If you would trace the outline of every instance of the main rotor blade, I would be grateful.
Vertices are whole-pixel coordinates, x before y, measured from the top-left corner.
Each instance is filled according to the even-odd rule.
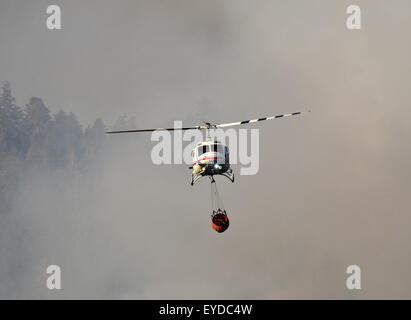
[[[235,126],[244,124],[253,123],[261,121],[275,119],[298,115],[306,113],[307,112],[293,112],[295,113],[283,114],[269,117],[259,118],[260,119],[247,120],[238,122],[222,124],[219,124],[214,127],[218,128],[222,128],[231,126]]]
[[[147,132],[160,131],[164,131],[187,130],[192,130],[196,129],[199,130],[217,128],[221,128],[240,125],[244,124],[253,123],[261,121],[281,118],[285,117],[299,115],[307,112],[293,112],[295,113],[284,114],[256,119],[224,124],[212,125],[208,124],[201,126],[186,127],[178,128],[166,128],[144,129],[128,130],[114,131],[110,131],[106,132],[106,134],[129,133]]]
[[[195,127],[191,127],[173,128],[165,128],[147,129],[128,130],[116,131],[109,131],[105,133],[107,134],[128,133],[144,132],[163,131],[169,131],[182,130],[199,129],[201,128],[197,126]]]

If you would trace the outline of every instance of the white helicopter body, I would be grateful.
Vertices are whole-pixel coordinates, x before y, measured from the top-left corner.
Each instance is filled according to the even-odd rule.
[[[234,183],[234,175],[232,170],[230,166],[229,157],[229,151],[228,147],[224,145],[220,142],[209,139],[206,141],[199,142],[193,150],[191,154],[193,163],[190,169],[193,169],[192,173],[191,184],[192,186],[200,177],[207,176],[222,175],[228,178]]]

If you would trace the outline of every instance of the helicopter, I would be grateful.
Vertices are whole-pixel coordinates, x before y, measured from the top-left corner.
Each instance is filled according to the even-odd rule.
[[[116,131],[109,131],[105,134],[137,133],[142,132],[164,131],[187,130],[206,130],[207,134],[207,139],[204,141],[198,142],[191,153],[192,161],[192,165],[188,168],[192,170],[191,177],[191,185],[193,186],[196,181],[202,177],[209,176],[213,184],[215,175],[220,175],[226,177],[232,182],[234,182],[234,174],[229,162],[229,150],[227,146],[216,140],[211,139],[208,133],[210,129],[215,129],[241,125],[267,120],[278,119],[293,116],[300,115],[307,112],[298,112],[283,114],[267,117],[230,123],[218,124],[213,124],[206,122],[202,125],[189,127],[167,128],[143,129]]]

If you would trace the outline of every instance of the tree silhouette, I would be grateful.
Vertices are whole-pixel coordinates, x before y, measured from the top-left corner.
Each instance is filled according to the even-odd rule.
[[[0,152],[14,152],[23,157],[27,148],[27,138],[22,127],[22,120],[23,118],[21,109],[15,105],[15,99],[12,94],[9,82],[5,82],[2,88],[2,94],[0,98]]]

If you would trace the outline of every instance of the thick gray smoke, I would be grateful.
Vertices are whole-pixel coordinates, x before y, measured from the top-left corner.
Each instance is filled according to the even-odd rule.
[[[354,32],[345,29],[346,9],[351,1],[252,1],[235,0],[111,1],[105,0],[61,1],[63,30],[49,32],[45,27],[45,10],[50,1],[18,1],[0,2],[0,80],[9,80],[21,106],[32,96],[40,96],[53,111],[63,108],[78,115],[82,123],[92,123],[98,116],[110,124],[123,114],[135,115],[138,127],[170,126],[175,118],[194,126],[202,121],[227,122],[309,109],[313,111],[307,116],[258,124],[260,131],[260,172],[254,176],[237,176],[234,185],[223,178],[217,180],[232,225],[224,234],[217,234],[210,226],[209,182],[205,179],[193,188],[188,185],[190,172],[184,165],[154,166],[150,159],[150,135],[110,136],[100,160],[89,170],[74,175],[64,171],[27,174],[15,194],[12,207],[0,212],[0,298],[227,298],[351,298],[411,298],[410,258],[410,166],[410,51],[409,36],[411,3],[407,1],[360,0],[363,28]],[[63,290],[50,292],[46,287],[46,267],[51,264],[61,265]],[[362,273],[362,290],[349,292],[346,287],[346,267],[352,264],[360,265]]]

